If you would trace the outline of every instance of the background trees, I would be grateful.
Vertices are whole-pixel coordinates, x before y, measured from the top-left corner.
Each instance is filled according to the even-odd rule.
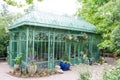
[[[25,5],[22,4],[17,2],[17,0],[3,0],[9,5],[21,7]],[[25,0],[25,1],[29,6],[29,4],[33,4],[33,3],[35,0]],[[44,1],[42,0],[36,0],[38,1],[41,2],[39,1]]]
[[[114,37],[112,37],[113,34],[117,36],[115,37],[119,37],[120,35],[116,34],[117,33],[116,30],[113,29],[119,26],[120,26],[120,1],[118,0],[79,0],[77,1],[82,2],[82,9],[78,9],[77,13],[75,14],[79,16],[84,16],[85,19],[90,22],[94,24],[95,26],[96,24],[96,29],[97,33],[100,33],[102,38],[102,42],[98,45],[100,49],[105,49],[106,47],[108,52],[112,52],[114,51],[118,53],[118,47],[117,50],[115,46],[117,45],[113,42]],[[120,42],[119,40],[115,39],[116,40],[119,42]]]
[[[82,17],[82,16],[88,21],[95,25],[96,25],[96,29],[97,33],[100,33],[102,38],[102,42],[98,45],[100,49],[104,49],[107,48],[107,51],[110,52],[114,52],[114,51],[118,53],[120,53],[120,49],[119,49],[117,44],[120,44],[117,42],[120,42],[118,38],[119,37],[118,33],[119,33],[118,29],[120,28],[118,28],[120,25],[120,1],[118,0],[78,0],[78,2],[82,3],[82,8],[78,9],[78,12],[77,10],[76,15]],[[1,36],[4,32],[5,33],[6,28],[10,22],[15,20],[15,19],[19,17],[18,15],[16,16],[9,14],[8,15],[7,7],[5,6],[3,6],[3,12],[0,12],[1,13],[0,16],[0,28]],[[25,5],[15,2],[15,0],[4,0],[7,4],[20,7],[24,6]],[[25,0],[28,5],[33,3],[34,0]],[[39,0],[37,1],[41,1],[43,0]]]
[[[11,22],[15,22],[13,21],[22,15],[19,13],[10,13],[10,11],[8,11],[8,5],[4,4],[0,4],[0,7],[2,7],[0,11],[0,57],[6,57],[7,55],[7,47],[9,44],[9,36],[7,27],[8,27]]]
[[[7,52],[7,47],[9,44],[9,36],[7,27],[18,18],[22,16],[23,15],[25,14],[17,13],[18,12],[10,13],[10,11],[8,9],[9,5],[13,6],[22,7],[24,6],[24,4],[18,3],[17,0],[2,0],[8,4],[6,4],[0,3],[0,7],[3,7],[1,9],[3,10],[0,10],[0,57],[5,56],[7,55],[6,50]],[[27,5],[32,4],[34,3],[32,2],[36,0],[26,0],[25,0],[26,4]],[[32,5],[27,9],[24,11],[26,12],[32,8]],[[43,0],[39,0],[37,1],[41,1]]]

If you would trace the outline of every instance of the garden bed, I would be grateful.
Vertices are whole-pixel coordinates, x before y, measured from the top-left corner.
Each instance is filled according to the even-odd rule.
[[[36,77],[43,77],[57,74],[61,74],[54,69],[42,69],[33,74],[25,73],[27,72],[23,71],[17,70],[19,71],[13,70],[8,73],[13,76],[23,78]]]

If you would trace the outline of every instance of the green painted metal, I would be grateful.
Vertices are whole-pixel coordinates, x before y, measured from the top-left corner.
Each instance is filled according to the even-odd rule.
[[[53,38],[54,33],[50,33],[49,36],[49,43],[48,52],[49,50],[48,54],[49,58],[48,56],[48,68],[53,68],[54,64],[54,50],[53,52],[54,48],[54,42],[53,44],[54,38],[54,36]]]
[[[10,60],[9,58],[10,62],[9,60],[10,67],[14,67],[12,65],[12,34],[9,35],[11,35],[10,38],[10,53],[9,54],[10,58],[9,56]]]
[[[76,64],[76,58],[75,60],[76,56],[77,45],[78,44],[74,43],[74,63],[72,64]]]
[[[99,56],[99,50],[97,47],[97,45],[100,41],[99,35],[95,33],[95,27],[91,24],[83,20],[62,16],[53,14],[38,12],[40,11],[34,11],[30,13],[21,18],[11,25],[9,28],[11,34],[10,37],[10,53],[12,53],[9,58],[10,62],[9,62],[12,67],[14,64],[13,60],[16,56],[16,54],[23,53],[22,62],[24,68],[27,68],[27,65],[32,61],[36,61],[37,63],[38,68],[53,68],[56,66],[54,65],[59,65],[60,60],[61,60],[65,53],[67,53],[69,58],[69,60],[74,66],[74,64],[78,64],[83,62],[83,60],[81,52],[87,53],[88,54],[93,56],[90,57],[95,57],[95,55]],[[72,40],[68,40],[66,36],[70,35],[72,36]],[[88,37],[87,39],[83,39],[85,33],[86,33]],[[73,52],[74,57],[71,56],[72,50]],[[15,35],[19,35],[16,37],[19,39],[16,39]],[[16,46],[16,50],[14,49]],[[77,37],[77,41],[76,39]]]
[[[71,63],[71,42],[68,42],[67,48],[68,46],[68,52],[69,60]]]
[[[28,38],[29,32],[29,28],[26,28],[26,61],[24,62],[28,63]],[[27,66],[26,69],[27,71]]]
[[[18,41],[19,45],[19,47],[18,50],[19,48],[19,53],[21,53],[21,33],[19,33],[19,43]]]
[[[53,28],[62,29],[73,30],[80,31],[91,32],[95,33],[95,26],[81,19],[80,19],[73,17],[68,17],[54,14],[50,13],[43,12],[37,11],[33,11],[27,14],[23,17],[19,19],[15,22],[9,26],[9,29],[12,29],[20,26],[27,25],[39,26]]]
[[[32,53],[33,55],[32,60],[34,60],[35,55],[34,57],[35,50],[34,52],[35,48],[34,50],[35,45],[34,47],[35,35],[35,29],[33,29],[33,39],[32,37],[33,42]]]

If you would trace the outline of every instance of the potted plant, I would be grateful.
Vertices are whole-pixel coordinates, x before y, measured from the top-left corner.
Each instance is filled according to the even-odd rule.
[[[28,65],[28,73],[32,76],[36,73],[37,69],[37,63],[33,61]]]
[[[65,53],[64,54],[62,58],[62,61],[60,61],[60,66],[63,71],[69,70],[70,69],[70,65],[68,55],[69,54]]]
[[[67,41],[68,40],[72,40],[72,34],[71,36],[70,34],[66,36]]]
[[[86,54],[84,52],[83,57],[83,63],[86,63],[87,65],[88,61],[87,63],[88,59],[88,58]]]
[[[78,36],[74,36],[74,41],[79,42],[79,40]]]
[[[14,58],[15,63],[14,68],[15,70],[19,70],[21,61],[22,55],[22,53],[20,53],[20,55],[19,53],[15,59]]]
[[[92,65],[93,61],[92,63],[92,58],[88,58],[88,64],[91,65]]]
[[[89,39],[88,38],[88,36],[85,32],[83,35],[84,35],[83,38],[85,40]]]

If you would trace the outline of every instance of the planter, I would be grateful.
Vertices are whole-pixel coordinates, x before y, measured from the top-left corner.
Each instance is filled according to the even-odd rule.
[[[70,64],[69,63],[60,61],[60,66],[63,71],[66,71],[70,69]]]
[[[88,36],[85,32],[83,38],[85,40],[89,39],[88,38]]]
[[[66,38],[68,40],[72,40],[72,36],[71,35],[67,35]]]
[[[28,73],[32,75],[36,73],[37,69],[37,65],[31,65],[33,64],[29,65],[28,66]]]
[[[15,72],[16,71],[20,70],[20,68],[19,64],[15,64],[14,67]]]
[[[90,59],[88,59],[88,64],[91,65],[92,65],[92,60]]]

